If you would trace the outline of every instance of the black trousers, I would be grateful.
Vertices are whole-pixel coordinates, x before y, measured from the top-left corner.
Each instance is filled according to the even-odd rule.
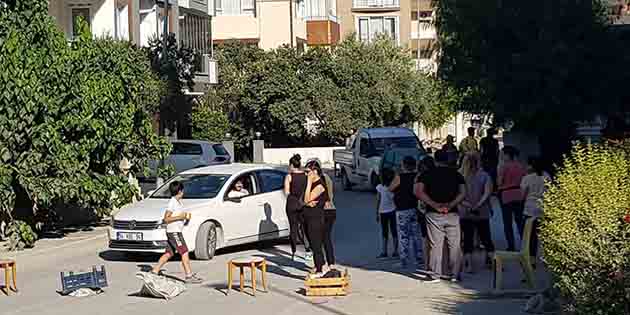
[[[298,210],[286,210],[287,217],[289,222],[289,237],[292,254],[296,254],[297,246],[300,240],[300,235],[299,237],[300,232],[301,218],[300,219],[301,214]]]
[[[323,241],[325,225],[324,222],[324,210],[319,208],[305,208],[303,212],[303,216],[310,246],[313,253],[313,256],[316,272],[322,272],[322,268],[324,264]]]
[[[537,257],[537,253],[539,244],[538,234],[539,220],[540,219],[536,218],[532,227],[532,230],[530,242],[530,256],[533,257]],[[525,216],[526,219],[530,218],[530,216]]]
[[[383,239],[389,239],[389,233],[391,233],[393,240],[398,238],[397,232],[396,211],[392,211],[387,213],[379,213],[381,226],[382,235]]]
[[[492,240],[490,227],[490,223],[489,219],[481,220],[477,220],[463,219],[460,221],[463,232],[463,240],[464,244],[463,249],[464,254],[469,254],[473,252],[474,248],[474,242],[475,230],[477,231],[481,242],[487,252],[494,252],[495,250],[494,244]]]
[[[332,232],[334,224],[336,220],[336,210],[324,210],[324,230],[323,243],[326,261],[328,265],[335,265],[335,260],[334,249],[332,239]]]
[[[516,201],[514,202],[510,202],[502,205],[502,211],[504,230],[506,240],[508,244],[508,250],[515,250],[515,240],[513,228],[513,219],[517,226],[519,234],[522,239],[524,225],[523,216],[523,203],[520,201]]]

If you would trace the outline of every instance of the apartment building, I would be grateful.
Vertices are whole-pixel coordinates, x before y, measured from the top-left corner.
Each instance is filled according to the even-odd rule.
[[[307,42],[306,22],[304,18],[304,0],[215,0],[215,16],[212,22],[212,39],[215,44],[231,40],[237,40],[258,45],[261,49],[273,49],[285,45],[305,49]]]
[[[432,23],[434,15],[430,0],[337,0],[337,9],[342,38],[354,34],[360,40],[368,42],[373,40],[379,36],[384,35],[391,37],[397,44],[408,49],[416,61],[417,70],[432,72],[437,69],[435,44],[437,37],[434,25]]]
[[[93,35],[97,37],[106,36],[121,40],[128,40],[140,46],[147,46],[151,38],[158,37],[164,32],[166,22],[168,32],[176,34],[182,46],[206,53],[208,44],[208,38],[209,15],[214,9],[210,7],[207,0],[78,0],[49,0],[49,14],[54,17],[60,29],[64,31],[68,40],[72,40],[77,34],[77,21],[80,16],[87,22]]]

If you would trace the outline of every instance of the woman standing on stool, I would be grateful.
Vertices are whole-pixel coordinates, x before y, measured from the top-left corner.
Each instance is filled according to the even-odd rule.
[[[323,173],[322,177],[324,180],[324,186],[327,192],[328,200],[324,206],[324,225],[323,246],[326,260],[329,270],[335,270],[335,261],[334,248],[332,240],[332,232],[334,224],[336,220],[336,207],[334,204],[334,185],[332,179],[327,174]],[[306,166],[309,171],[316,171],[316,169],[321,169],[321,164],[318,158],[314,158],[307,161]]]
[[[329,199],[325,183],[325,179],[321,168],[313,165],[313,170],[308,173],[306,188],[304,198],[305,207],[303,214],[307,232],[314,258],[315,269],[315,273],[310,275],[313,278],[320,278],[324,275],[322,268],[324,264],[323,242],[324,232],[324,208]]]

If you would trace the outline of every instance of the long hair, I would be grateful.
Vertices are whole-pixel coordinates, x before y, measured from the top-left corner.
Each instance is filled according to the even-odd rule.
[[[468,153],[464,156],[460,170],[460,172],[467,180],[476,174],[481,168],[481,162],[479,154],[475,153]]]

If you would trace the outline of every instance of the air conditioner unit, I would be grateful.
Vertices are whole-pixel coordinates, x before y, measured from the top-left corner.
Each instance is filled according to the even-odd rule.
[[[211,84],[218,84],[218,65],[217,61],[211,58],[209,54],[204,54],[203,57],[203,68],[204,66],[203,72],[208,74],[208,82]]]

